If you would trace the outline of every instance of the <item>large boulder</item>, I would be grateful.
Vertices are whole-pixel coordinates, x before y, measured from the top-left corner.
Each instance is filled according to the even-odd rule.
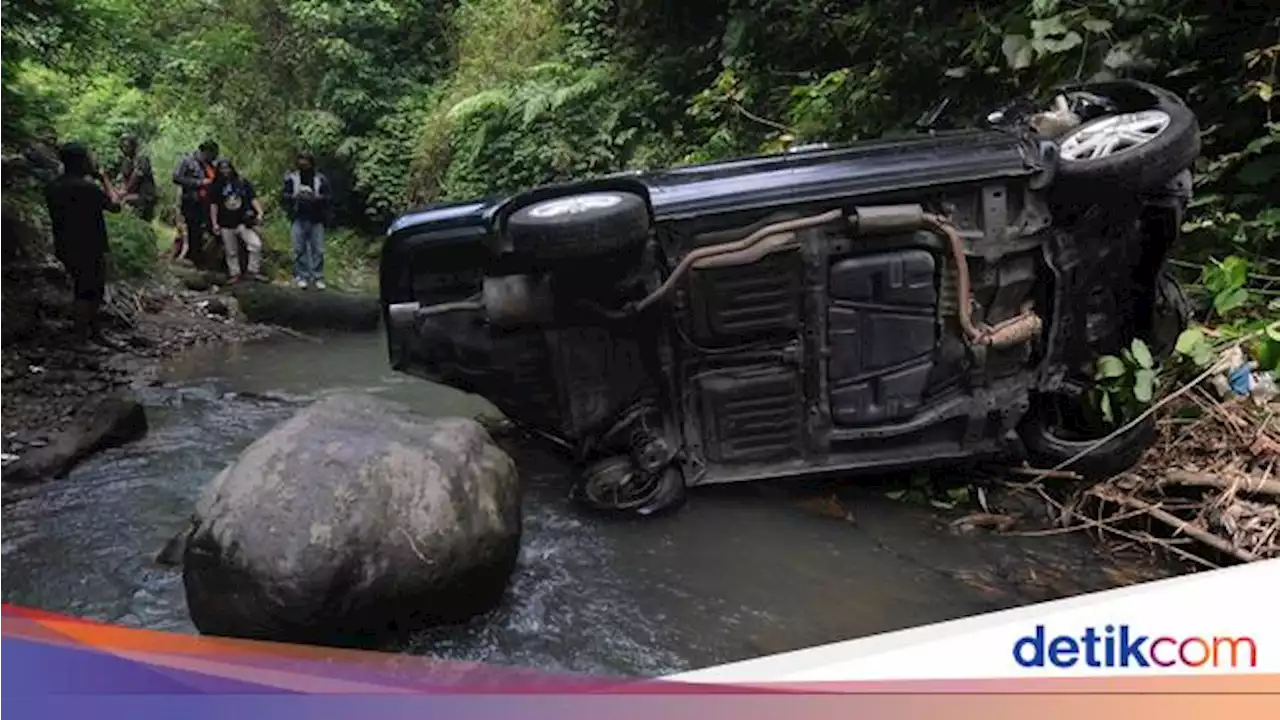
[[[213,480],[198,504],[183,555],[184,582],[191,619],[202,633],[262,639],[340,645],[367,645],[418,627],[461,620],[491,608],[501,599],[518,556],[521,527],[520,490],[514,462],[476,421],[461,418],[429,419],[415,416],[400,406],[366,396],[343,394],[314,403],[255,442]]]

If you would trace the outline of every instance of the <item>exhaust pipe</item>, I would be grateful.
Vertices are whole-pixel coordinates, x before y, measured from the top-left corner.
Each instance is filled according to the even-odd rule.
[[[391,329],[398,333],[412,330],[414,326],[417,312],[422,306],[417,302],[403,302],[388,305],[388,322]]]
[[[456,311],[473,311],[486,309],[484,303],[478,300],[468,300],[424,306],[418,302],[411,302],[395,303],[388,306],[388,323],[396,331],[411,331],[415,329],[420,318]]]

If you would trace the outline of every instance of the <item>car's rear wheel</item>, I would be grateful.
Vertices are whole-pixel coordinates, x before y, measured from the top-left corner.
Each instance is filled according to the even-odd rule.
[[[649,516],[676,509],[683,503],[686,490],[682,473],[673,465],[653,473],[643,472],[626,456],[617,456],[601,460],[587,467],[577,474],[573,491],[573,498],[592,511],[615,516]]]
[[[1090,429],[1082,419],[1082,398],[1073,398],[1057,394],[1047,394],[1035,398],[1019,432],[1031,464],[1040,469],[1061,469],[1075,472],[1090,480],[1101,480],[1120,474],[1137,464],[1156,438],[1156,425],[1152,416],[1108,439],[1098,447],[1089,449],[1099,440],[1106,436]]]
[[[1143,192],[1162,187],[1172,177],[1191,165],[1200,152],[1199,128],[1195,116],[1188,108],[1172,99],[1162,97],[1154,107],[1129,113],[1107,115],[1087,122],[1067,132],[1059,140],[1058,183],[1075,191],[1103,194],[1115,190]]]
[[[576,260],[612,255],[643,244],[649,235],[650,221],[647,205],[642,198],[632,193],[613,191],[601,191],[553,198],[533,203],[514,212],[507,221],[506,230],[516,254],[530,259],[543,261]]]

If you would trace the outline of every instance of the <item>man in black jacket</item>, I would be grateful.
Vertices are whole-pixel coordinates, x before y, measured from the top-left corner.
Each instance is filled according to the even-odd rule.
[[[118,213],[121,208],[119,197],[106,175],[97,169],[88,150],[80,143],[68,143],[59,150],[64,172],[46,187],[45,194],[52,226],[55,255],[63,264],[73,281],[75,297],[75,320],[78,330],[88,339],[97,334],[97,317],[105,287],[105,257],[108,250],[108,239],[104,211]]]
[[[173,182],[181,187],[180,208],[186,230],[186,244],[200,247],[211,230],[210,215],[211,194],[210,189],[216,178],[216,170],[213,163],[217,157],[219,149],[217,143],[211,140],[205,140],[199,147],[197,152],[183,158],[173,173]]]
[[[285,175],[281,204],[292,221],[291,233],[294,255],[294,281],[300,289],[306,289],[310,283],[318,290],[326,289],[323,277],[324,261],[324,231],[330,200],[330,190],[326,178],[315,169],[314,158],[310,152],[302,151],[296,155],[296,170]]]

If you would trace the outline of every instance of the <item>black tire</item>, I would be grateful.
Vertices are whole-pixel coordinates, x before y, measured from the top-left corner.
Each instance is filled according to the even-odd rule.
[[[576,473],[571,498],[593,513],[617,517],[649,517],[673,511],[682,506],[686,496],[686,488],[682,473],[674,464],[652,475],[641,472],[627,456],[616,456],[599,461]]]
[[[650,226],[649,212],[645,200],[634,194],[615,191],[598,191],[578,195],[557,197],[533,203],[513,213],[507,221],[506,230],[516,254],[530,259],[547,261],[584,259],[615,254],[643,243],[648,237]]]
[[[1068,159],[1060,153],[1057,174],[1058,185],[1074,191],[1100,195],[1115,191],[1146,192],[1160,189],[1174,176],[1191,165],[1201,152],[1198,122],[1193,112],[1174,97],[1160,93],[1158,103],[1150,109],[1163,112],[1169,116],[1169,124],[1157,135],[1144,143],[1102,158],[1081,160]],[[1115,117],[1108,115],[1085,123],[1063,135],[1058,140],[1060,148],[1071,138]]]
[[[1059,429],[1059,425],[1053,421],[1052,402],[1045,398],[1037,398],[1018,431],[1032,466],[1042,469],[1058,468],[1061,464],[1075,457],[1095,443],[1098,438],[1085,438],[1071,436]],[[1073,461],[1061,469],[1078,473],[1088,480],[1103,480],[1119,474],[1135,466],[1156,439],[1156,424],[1153,416],[1149,416],[1136,425],[1110,439],[1104,444]]]

